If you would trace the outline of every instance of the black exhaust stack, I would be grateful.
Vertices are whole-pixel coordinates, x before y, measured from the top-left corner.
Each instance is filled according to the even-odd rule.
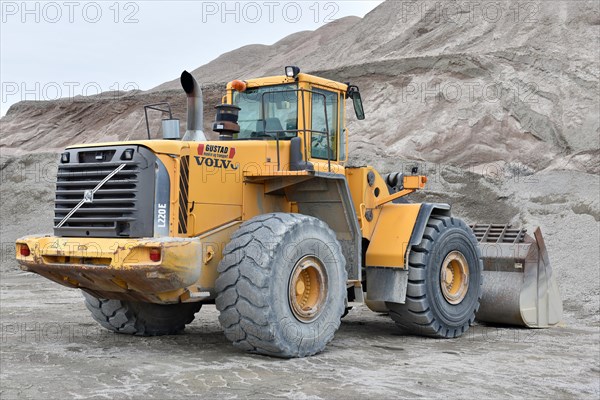
[[[202,91],[196,80],[194,78],[189,72],[183,71],[180,78],[181,85],[187,96],[187,129],[182,140],[187,141],[207,141],[203,131],[203,106]]]

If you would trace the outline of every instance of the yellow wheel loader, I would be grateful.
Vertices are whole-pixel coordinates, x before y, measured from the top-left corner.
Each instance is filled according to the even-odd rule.
[[[449,204],[412,203],[404,197],[425,186],[427,179],[415,170],[382,175],[369,166],[348,166],[348,132],[346,128],[346,103],[352,103],[357,119],[365,119],[360,93],[356,86],[305,74],[292,65],[283,75],[228,83],[213,126],[220,140],[208,141],[203,134],[202,92],[192,75],[184,71],[180,80],[188,100],[187,130],[180,140],[179,121],[173,118],[168,103],[145,106],[169,114],[162,122],[162,140],[147,140],[70,146],[61,155],[57,178],[53,235],[27,236],[16,241],[16,253],[20,267],[69,287],[82,289],[93,319],[114,332],[141,335],[173,334],[182,331],[204,304],[216,304],[226,337],[241,350],[281,357],[302,357],[321,352],[332,339],[351,303],[364,302],[375,311],[387,312],[406,333],[449,339],[462,335],[476,319],[541,328],[559,323],[563,309],[540,231],[529,237],[525,230],[503,225],[469,225],[452,215]]]

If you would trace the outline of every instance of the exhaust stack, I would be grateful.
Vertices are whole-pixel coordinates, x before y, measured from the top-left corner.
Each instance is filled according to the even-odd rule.
[[[183,71],[181,75],[180,80],[182,87],[186,93],[187,97],[187,129],[182,140],[187,141],[207,141],[206,137],[203,131],[203,102],[201,89],[194,77],[188,71]]]

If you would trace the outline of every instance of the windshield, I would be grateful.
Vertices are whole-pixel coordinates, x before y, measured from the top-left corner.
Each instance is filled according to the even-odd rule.
[[[274,137],[278,135],[280,139],[288,139],[297,136],[298,122],[298,93],[296,84],[286,84],[282,85],[266,86],[247,90],[243,92],[233,91],[233,104],[240,107],[238,122],[240,129],[237,139],[262,138]]]

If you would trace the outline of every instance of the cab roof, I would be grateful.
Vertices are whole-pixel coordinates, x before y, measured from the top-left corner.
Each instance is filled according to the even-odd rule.
[[[343,83],[342,83],[312,75],[303,73],[299,73],[296,79],[283,75],[249,79],[244,81],[247,85],[248,88],[253,88],[281,84],[288,84],[297,82],[301,84],[304,83],[312,84],[331,89],[342,92],[346,92],[349,86]],[[227,90],[232,89],[232,82],[227,83]]]

